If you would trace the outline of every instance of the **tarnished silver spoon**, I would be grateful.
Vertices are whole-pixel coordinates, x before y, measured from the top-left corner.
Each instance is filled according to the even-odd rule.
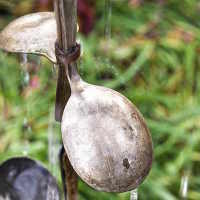
[[[50,12],[40,12],[38,13],[28,14],[17,19],[12,22],[0,32],[0,48],[6,50],[4,51],[19,53],[31,53],[45,56],[54,63],[56,63],[55,51],[54,47],[55,39],[57,38],[56,23],[55,17],[54,13]]]
[[[50,173],[50,172],[34,160],[24,157],[18,157],[7,160],[4,163],[0,165],[0,199],[7,200],[7,199],[12,200],[59,200],[61,199],[59,190],[58,185],[54,177]]]
[[[16,53],[20,53],[35,54],[42,55],[48,58],[52,63],[57,63],[55,53],[55,41],[57,37],[57,28],[55,16],[54,12],[37,12],[39,13],[34,13],[23,16],[16,19],[6,26],[0,33],[0,48],[8,52]],[[78,31],[78,24],[77,29]]]
[[[135,189],[145,178],[151,169],[153,153],[151,136],[143,117],[136,107],[125,97],[119,93],[108,88],[92,85],[85,82],[81,79],[75,67],[69,67],[67,74],[70,83],[71,91],[71,95],[65,107],[62,119],[61,126],[62,135],[64,146],[70,161],[74,169],[81,178],[92,187],[98,190],[109,192],[123,192]],[[67,67],[69,63],[69,56],[70,52],[67,54],[60,50],[56,44],[56,53],[58,62],[64,67]],[[75,53],[80,51],[80,46],[77,45],[70,51]]]

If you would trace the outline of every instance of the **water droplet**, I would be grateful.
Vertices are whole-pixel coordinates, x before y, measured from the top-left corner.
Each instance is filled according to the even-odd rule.
[[[184,174],[181,179],[180,194],[183,199],[187,199],[188,189],[189,174],[189,172],[184,172]]]
[[[58,192],[55,188],[54,186],[53,188],[53,186],[49,184],[47,187],[47,199],[50,200],[59,200],[59,197]]]
[[[22,76],[22,86],[25,87],[29,84],[30,78],[30,76],[28,70],[28,58],[27,54],[22,53],[21,55],[20,53],[20,64],[22,68],[21,72]]]
[[[138,200],[138,190],[136,189],[132,191],[131,190],[130,200]]]
[[[58,68],[57,64],[53,64],[52,71],[53,76],[54,78],[57,77],[57,68]]]
[[[23,156],[27,156],[29,154],[29,150],[30,146],[28,139],[30,134],[32,133],[32,129],[28,122],[28,121],[27,117],[24,117],[23,124],[23,129],[24,143],[23,150],[22,152]],[[27,113],[27,110],[26,111]]]
[[[21,58],[20,63],[22,66],[26,65],[28,61],[28,57],[27,54],[23,53],[20,54]]]
[[[29,73],[27,71],[24,76],[24,81],[26,85],[28,85],[30,78]]]
[[[36,62],[37,66],[39,66],[40,68],[41,64],[41,56],[37,56]]]
[[[81,52],[80,57],[82,57],[84,53],[84,46],[83,42],[79,39],[77,39],[77,43],[81,45]]]
[[[28,151],[26,150],[25,150],[22,152],[23,156],[27,156],[28,155]]]

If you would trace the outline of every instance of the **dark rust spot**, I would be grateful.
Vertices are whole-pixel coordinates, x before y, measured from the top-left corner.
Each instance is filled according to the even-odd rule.
[[[135,112],[134,111],[131,115],[131,117],[137,121],[138,121],[138,114]]]
[[[123,161],[123,166],[127,168],[125,169],[129,169],[130,165],[128,159],[126,157]]]
[[[133,129],[129,124],[128,126],[129,129],[132,133]]]

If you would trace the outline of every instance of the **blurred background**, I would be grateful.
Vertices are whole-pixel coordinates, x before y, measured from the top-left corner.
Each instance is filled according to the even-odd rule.
[[[79,0],[78,9],[80,31],[78,36],[83,46],[83,55],[79,66],[79,72],[84,79],[90,83],[106,86],[117,90],[126,96],[140,109],[146,120],[152,135],[154,146],[154,160],[152,169],[148,177],[138,189],[139,200],[175,200],[179,199],[200,200],[200,66],[200,1],[194,0]],[[60,125],[54,121],[54,106],[57,74],[57,69],[46,59],[31,55],[25,56],[13,55],[0,51],[0,163],[13,156],[28,156],[41,162],[60,180],[57,158],[61,140]],[[53,10],[53,0],[0,0],[0,31],[12,20],[28,13]],[[80,200],[128,200],[130,193],[116,194],[111,194],[96,192],[80,181],[79,186]]]

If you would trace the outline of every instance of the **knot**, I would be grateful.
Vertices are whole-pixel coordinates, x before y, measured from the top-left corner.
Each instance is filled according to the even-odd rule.
[[[70,48],[66,50],[61,49],[57,41],[55,44],[55,52],[57,60],[57,63],[64,66],[68,66],[71,63],[77,61],[80,56],[81,51],[80,48],[81,50],[80,44],[76,43],[75,45]]]

